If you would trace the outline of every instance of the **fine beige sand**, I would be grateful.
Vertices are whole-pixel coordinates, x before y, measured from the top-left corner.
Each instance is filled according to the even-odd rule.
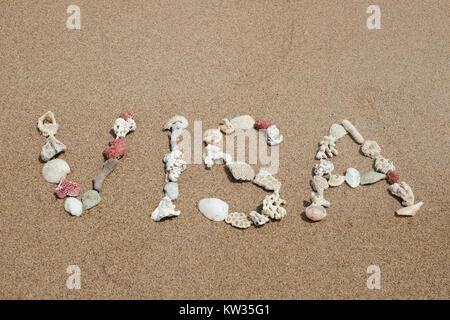
[[[2,125],[0,179],[0,299],[120,299],[124,298],[153,299],[449,299],[449,260],[449,65],[448,1],[377,1],[382,13],[381,30],[367,30],[366,23],[369,1],[79,1],[3,1],[0,5],[0,121]],[[162,158],[168,150],[168,137],[161,127],[174,114],[182,114],[192,121],[203,121],[203,128],[216,127],[221,118],[245,114],[272,120],[283,131],[278,178],[283,182],[282,195],[286,201],[287,217],[258,229],[237,230],[226,224],[210,222],[196,210],[200,198],[218,197],[228,202],[232,211],[254,211],[268,192],[249,183],[232,183],[221,165],[207,172],[202,165],[190,165],[181,177],[177,208],[183,213],[177,218],[155,224],[149,217],[163,195],[164,173]],[[412,186],[417,200],[426,203],[415,218],[398,218],[394,213],[402,204],[388,193],[386,182],[352,189],[345,185],[325,192],[332,205],[326,220],[312,224],[301,217],[311,190],[309,184],[318,141],[327,133],[331,124],[349,118],[367,139],[377,140],[385,156],[393,160],[402,179]],[[54,198],[54,185],[44,181],[38,156],[45,139],[36,129],[37,118],[52,109],[60,126],[57,137],[69,147],[61,157],[71,165],[70,180],[81,183],[84,193],[103,164],[102,152],[111,136],[109,130],[122,109],[138,113],[137,130],[127,137],[128,152],[101,189],[102,203],[79,218],[64,213],[64,201]],[[363,172],[370,170],[373,161],[360,155],[358,146],[348,136],[338,142],[339,155],[333,162],[338,173],[352,166]],[[82,30],[66,29],[67,8],[71,3],[81,7]],[[67,266],[78,265],[81,270],[81,290],[67,290]],[[381,271],[381,290],[367,290],[367,266],[378,265]]]

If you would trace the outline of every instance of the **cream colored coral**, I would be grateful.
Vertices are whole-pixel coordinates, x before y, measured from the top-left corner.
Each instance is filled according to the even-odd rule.
[[[272,125],[267,128],[265,133],[267,142],[270,146],[275,146],[280,144],[283,140],[283,135],[281,135],[279,129],[274,125]]]
[[[286,210],[281,206],[285,204],[285,200],[281,199],[279,194],[276,190],[273,194],[269,195],[267,195],[263,201],[263,206],[262,213],[267,216],[273,219],[279,220],[285,216],[286,214]]]
[[[311,203],[314,205],[326,207],[328,207],[331,205],[329,201],[325,200],[323,196],[324,193],[323,190],[319,190],[316,192],[312,192],[311,195]]]
[[[314,176],[310,182],[311,186],[315,191],[324,190],[328,189],[329,185],[327,180],[321,176]]]
[[[225,219],[225,222],[237,228],[244,229],[245,229],[251,226],[252,222],[247,216],[245,213],[237,212],[231,212],[233,213],[229,213]]]
[[[173,150],[172,152],[168,153],[164,156],[163,161],[165,164],[166,178],[166,182],[173,181],[171,182],[176,182],[178,179],[180,175],[186,168],[187,162],[182,159],[183,157],[183,153],[179,150]]]
[[[318,176],[321,176],[329,174],[334,170],[334,166],[332,162],[325,160],[321,159],[314,167],[314,174]]]
[[[58,140],[52,135],[51,135],[47,138],[46,142],[42,148],[40,155],[41,160],[45,162],[49,161],[51,159],[58,154],[66,150],[67,148],[63,143]]]
[[[47,137],[56,134],[59,127],[60,126],[56,123],[56,119],[52,111],[48,111],[38,119],[38,128],[44,137]]]
[[[230,171],[234,178],[234,179],[238,180],[247,181],[251,181],[255,177],[255,173],[252,167],[248,164],[244,162],[238,162],[231,162],[227,164],[227,167]]]
[[[403,206],[412,206],[414,203],[414,195],[411,188],[406,182],[403,181],[399,183],[395,183],[389,186],[389,191],[395,196],[399,197],[403,200],[402,203]]]
[[[227,118],[223,118],[225,119],[222,119],[219,125],[219,129],[225,134],[230,134],[234,132],[235,130],[235,128]]]
[[[262,187],[267,190],[276,191],[274,190],[279,190],[281,187],[281,182],[276,179],[272,174],[264,169],[260,169],[260,170],[253,180],[253,183]]]
[[[388,159],[387,159],[382,156],[377,156],[374,162],[374,167],[376,170],[377,171],[385,174],[390,170],[395,171],[395,167],[392,162]]]
[[[364,155],[373,159],[381,155],[381,149],[377,142],[372,140],[366,140],[361,147],[361,151]]]
[[[321,142],[320,140],[319,147],[319,148],[316,154],[316,159],[322,159],[331,158],[334,156],[338,155],[338,152],[336,148],[336,137],[329,135],[331,136],[325,136]]]
[[[250,218],[255,226],[261,226],[270,221],[269,218],[264,215],[257,213],[259,212],[253,211],[250,214]]]
[[[156,209],[152,212],[151,216],[152,220],[157,221],[159,221],[164,218],[174,216],[178,216],[180,215],[180,211],[176,211],[175,209],[175,205],[174,205],[169,197],[165,196],[160,202]]]
[[[343,119],[342,124],[344,127],[350,134],[357,143],[360,144],[364,143],[364,139],[363,137],[350,121],[346,120],[344,120]]]

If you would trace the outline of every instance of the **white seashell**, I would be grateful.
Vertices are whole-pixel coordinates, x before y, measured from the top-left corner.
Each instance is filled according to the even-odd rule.
[[[220,148],[217,146],[210,144],[208,144],[204,149],[204,162],[207,168],[211,168],[214,164],[220,164],[227,163],[231,162],[231,157],[229,154],[222,152]]]
[[[395,171],[395,167],[392,162],[388,159],[387,159],[382,156],[377,156],[374,162],[374,167],[376,170],[377,171],[385,174],[390,170]]]
[[[231,212],[233,213],[229,213],[225,219],[225,222],[237,228],[244,229],[245,229],[251,226],[252,222],[247,216],[245,213],[235,212]]]
[[[415,204],[407,207],[400,208],[400,209],[396,211],[397,215],[402,216],[415,216],[423,204],[423,202],[419,202]]]
[[[347,132],[344,127],[339,124],[335,123],[330,128],[329,135],[335,137],[336,139],[337,140],[343,137],[347,134]]]
[[[234,118],[230,121],[231,125],[235,128],[239,128],[243,130],[247,130],[253,128],[255,121],[251,116],[247,115],[243,115]]]
[[[227,118],[223,118],[219,124],[219,129],[225,134],[230,134],[234,132],[235,130],[235,128]]]
[[[66,161],[65,161],[61,159],[54,159],[44,164],[44,165],[42,169],[42,173],[45,180],[51,183],[59,183],[61,177],[67,178],[66,177],[69,172],[70,174],[70,168]]]
[[[311,203],[314,205],[328,207],[330,207],[331,203],[327,200],[324,199],[323,194],[324,194],[323,190],[319,190],[316,192],[312,192],[311,195]]]
[[[53,112],[49,111],[48,111],[38,119],[38,128],[41,133],[45,137],[51,136],[56,134],[59,126],[56,122],[55,116],[54,116]]]
[[[174,150],[164,156],[163,161],[165,164],[166,178],[166,182],[173,181],[171,182],[176,182],[178,179],[180,175],[186,168],[187,162],[182,159],[183,157],[183,153],[179,150]]]
[[[136,128],[136,123],[131,117],[126,120],[122,118],[117,118],[114,123],[113,129],[117,138],[123,138],[130,132],[134,131]]]
[[[413,192],[411,188],[406,182],[403,181],[399,183],[395,183],[389,186],[388,190],[390,191],[392,195],[399,197],[403,200],[402,205],[405,206],[412,206],[414,203],[414,196]]]
[[[177,116],[172,117],[167,123],[164,128],[164,130],[183,129],[187,128],[189,123],[188,124],[188,120],[185,117],[180,115],[175,115]]]
[[[360,144],[364,143],[364,139],[357,129],[355,128],[351,122],[347,120],[343,120],[342,123],[342,124],[348,133],[349,132],[350,134],[357,143]]]
[[[314,176],[310,182],[310,183],[312,187],[315,191],[324,190],[328,189],[329,185],[327,180],[321,176]]]
[[[261,226],[270,221],[269,218],[255,211],[252,211],[250,214],[250,218],[255,226]]]
[[[205,131],[203,135],[203,140],[206,144],[210,144],[217,145],[222,141],[222,135],[219,129],[209,129]]]
[[[334,170],[334,166],[332,162],[325,160],[321,159],[314,167],[314,174],[318,176],[321,176],[329,174]]]
[[[156,221],[156,222],[161,220],[162,219],[167,217],[178,216],[180,215],[180,211],[175,211],[175,205],[174,205],[169,197],[165,196],[160,202],[157,207],[152,213],[151,216],[152,220]]]
[[[255,177],[255,173],[253,168],[248,164],[244,162],[231,162],[227,164],[227,168],[229,169],[235,180],[247,181],[251,181]]]
[[[40,155],[41,160],[45,162],[49,161],[51,159],[60,153],[66,150],[67,148],[63,143],[58,140],[52,135],[51,135],[47,138],[46,142],[42,148]]]
[[[306,214],[307,218],[313,221],[319,221],[323,219],[327,216],[327,213],[325,208],[319,205],[315,205],[313,204],[309,206],[308,206],[305,211],[305,216]]]
[[[361,177],[359,171],[353,168],[348,168],[346,172],[345,179],[346,182],[350,187],[355,188],[359,186]]]
[[[83,211],[83,205],[81,201],[73,197],[67,197],[65,201],[64,206],[65,211],[69,213],[73,216],[81,216],[81,215]]]
[[[375,183],[381,180],[382,180],[386,179],[386,175],[384,174],[372,171],[372,172],[365,173],[361,176],[360,183],[362,185],[367,185]]]
[[[209,219],[215,221],[224,221],[228,214],[228,204],[220,199],[214,198],[206,198],[199,201],[198,208],[203,215]]]
[[[334,175],[330,175],[328,182],[329,186],[332,187],[336,187],[341,185],[345,180],[345,176],[338,175],[336,174],[332,174]]]
[[[260,170],[253,180],[253,183],[262,187],[267,190],[273,191],[278,190],[281,188],[281,182],[276,179],[271,173],[263,169],[260,169]]]
[[[366,140],[361,146],[361,151],[364,155],[373,159],[374,159],[379,156],[380,156],[381,152],[381,148],[380,147],[377,143],[376,141],[368,140]]]
[[[315,157],[317,159],[322,159],[331,158],[336,155],[338,155],[338,152],[336,148],[336,144],[335,143],[336,139],[335,137],[330,135],[331,136],[325,136],[322,141],[320,141],[318,150]]]
[[[265,134],[268,145],[273,146],[279,145],[283,140],[283,135],[281,135],[279,130],[275,125],[271,125],[266,129]]]
[[[278,191],[275,191],[272,195],[267,195],[263,201],[263,205],[262,214],[263,214],[273,219],[279,220],[285,216],[286,214],[286,210],[281,206],[285,204],[285,200],[281,199]]]
[[[168,182],[165,186],[164,188],[165,194],[169,199],[174,200],[177,198],[178,198],[179,192],[179,188],[178,183],[174,182]]]

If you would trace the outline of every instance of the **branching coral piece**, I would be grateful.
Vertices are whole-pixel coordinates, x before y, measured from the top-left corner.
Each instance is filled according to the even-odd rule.
[[[331,136],[325,136],[323,140],[319,142],[319,148],[317,153],[316,154],[316,159],[322,159],[331,158],[334,156],[338,155],[338,152],[336,148],[336,144],[335,143],[336,139],[335,137],[330,135]]]

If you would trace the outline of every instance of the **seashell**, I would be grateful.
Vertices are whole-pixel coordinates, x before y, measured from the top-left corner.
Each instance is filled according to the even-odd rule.
[[[227,118],[223,118],[219,124],[219,129],[225,134],[230,134],[234,132],[235,130],[235,128]]]
[[[324,194],[323,190],[319,190],[316,192],[312,192],[311,195],[311,203],[314,205],[328,207],[332,204],[329,201],[324,199],[323,194]]]
[[[109,141],[109,147],[105,148],[103,152],[103,153],[107,159],[113,159],[111,158],[117,159],[121,158],[126,152],[126,139],[120,138],[116,139],[113,139]]]
[[[105,161],[103,167],[101,171],[93,180],[93,185],[95,190],[100,191],[102,187],[104,181],[107,176],[115,169],[119,162],[119,160],[114,158],[112,158]]]
[[[342,123],[343,126],[346,130],[358,144],[360,144],[364,143],[364,139],[357,129],[355,128],[351,122],[347,120],[343,120]]]
[[[183,157],[183,153],[179,150],[174,150],[164,156],[163,161],[165,164],[166,178],[166,182],[172,181],[173,182],[177,182],[178,179],[180,175],[186,168],[187,162],[182,159]]]
[[[389,184],[399,183],[399,175],[397,174],[392,170],[388,170],[386,174],[386,179]]]
[[[61,177],[58,185],[55,191],[56,196],[61,199],[67,196],[73,197],[77,197],[79,195],[81,187],[79,183],[74,183],[62,177]]]
[[[264,130],[271,126],[272,124],[271,122],[267,120],[260,119],[255,121],[254,128],[258,130]]]
[[[227,166],[233,176],[235,180],[247,181],[251,181],[255,177],[255,173],[252,167],[248,164],[244,162],[231,162],[227,164]]]
[[[283,140],[283,135],[281,135],[279,129],[274,125],[272,125],[268,127],[265,133],[267,143],[269,144],[267,145],[274,146],[279,145]]]
[[[42,169],[42,173],[45,180],[51,183],[59,183],[61,177],[65,178],[70,171],[70,168],[66,161],[65,161],[61,159],[54,159],[44,164],[44,165]]]
[[[56,134],[59,126],[56,122],[55,116],[54,116],[53,112],[49,111],[48,111],[38,119],[38,128],[42,135],[45,137],[51,136]]]
[[[336,141],[337,140],[343,137],[347,134],[347,132],[344,127],[339,124],[335,123],[330,127],[329,134],[329,135],[335,137]]]
[[[314,174],[317,176],[321,176],[329,174],[334,170],[334,166],[332,162],[325,160],[321,159],[314,167]]]
[[[67,148],[63,143],[58,140],[52,135],[51,135],[47,138],[46,142],[42,148],[40,155],[41,160],[45,162],[49,161],[51,159],[62,152],[64,152]]]
[[[232,212],[227,215],[225,219],[225,222],[237,228],[244,229],[245,229],[251,226],[252,222],[247,216],[245,213],[236,212]]]
[[[422,201],[413,205],[401,208],[400,209],[396,211],[397,215],[402,216],[415,216],[423,204],[423,202]]]
[[[306,217],[312,221],[319,221],[323,219],[327,216],[327,213],[325,208],[319,205],[312,204],[306,208],[305,213]]]
[[[214,198],[206,198],[199,201],[198,208],[203,215],[209,219],[215,221],[224,221],[228,214],[228,204],[220,199]]]
[[[83,208],[84,210],[88,210],[95,206],[99,204],[101,200],[101,198],[97,190],[89,190],[85,192],[82,197]]]
[[[255,211],[252,211],[250,214],[250,218],[255,226],[261,226],[270,221],[269,218]]]
[[[382,156],[377,156],[374,162],[374,167],[378,172],[385,173],[385,174],[390,170],[395,171],[395,167],[392,162],[388,159],[387,159]]]
[[[217,145],[221,142],[222,142],[222,135],[219,129],[209,129],[205,131],[203,135],[203,140],[206,144],[210,144]]]
[[[406,182],[402,181],[399,185],[399,183],[395,183],[389,186],[388,190],[392,193],[391,194],[400,198],[403,200],[402,205],[405,206],[412,206],[414,203],[414,195],[411,188]]]
[[[175,200],[177,197],[178,199],[179,191],[178,183],[174,182],[169,182],[164,186],[165,196],[166,196],[172,200]]]
[[[165,218],[169,217],[178,216],[180,215],[180,211],[175,211],[175,205],[174,205],[169,197],[165,196],[160,202],[157,207],[152,213],[151,215],[151,219],[157,222]]]
[[[251,116],[247,115],[244,115],[240,116],[233,118],[230,122],[234,128],[239,128],[243,130],[247,130],[253,128],[255,121]]]
[[[321,176],[314,176],[310,182],[310,183],[312,187],[315,191],[324,190],[328,189],[329,185],[327,180]]]
[[[322,141],[320,141],[318,150],[315,157],[317,159],[322,159],[331,158],[336,155],[338,155],[338,152],[335,146],[337,145],[335,144],[336,138],[333,136],[325,136]]]
[[[188,127],[188,120],[184,117],[179,115],[175,115],[177,116],[172,117],[167,123],[164,128],[164,130],[168,130],[179,129],[184,129]]]
[[[363,174],[360,179],[360,184],[363,185],[367,185],[375,183],[386,178],[386,175],[384,174],[372,171],[373,172],[368,172]]]
[[[260,169],[260,170],[253,180],[253,183],[262,187],[267,190],[273,191],[278,190],[281,188],[281,182],[276,179],[271,173],[263,169]]]
[[[362,144],[361,149],[361,151],[364,155],[373,159],[374,159],[380,155],[381,153],[381,149],[379,145],[378,145],[376,141],[368,140],[367,140]]]
[[[137,115],[131,112],[124,112],[126,111],[122,112],[120,117],[122,118],[126,121],[130,118],[135,121],[136,121],[137,116],[135,116]]]
[[[360,184],[361,177],[359,171],[353,168],[348,168],[346,172],[345,179],[346,182],[350,187],[355,188]]]
[[[341,185],[345,180],[345,176],[337,175],[338,174],[334,174],[329,176],[328,185],[331,187],[336,187]]]
[[[220,164],[227,163],[231,162],[231,156],[221,151],[221,149],[217,146],[210,144],[208,144],[204,149],[204,162],[207,168],[211,168],[214,164]]]
[[[130,132],[135,131],[136,127],[136,123],[131,117],[126,120],[120,117],[115,120],[113,128],[114,132],[115,132],[116,138],[125,138],[126,135]]]
[[[83,211],[83,207],[82,202],[75,198],[71,197],[67,197],[65,201],[64,206],[65,211],[69,213],[73,216],[81,216],[81,215]]]
[[[272,195],[267,195],[263,201],[263,205],[262,214],[266,215],[272,219],[280,220],[282,218],[286,215],[286,210],[281,206],[285,204],[285,200],[281,199],[278,191],[275,191]]]

